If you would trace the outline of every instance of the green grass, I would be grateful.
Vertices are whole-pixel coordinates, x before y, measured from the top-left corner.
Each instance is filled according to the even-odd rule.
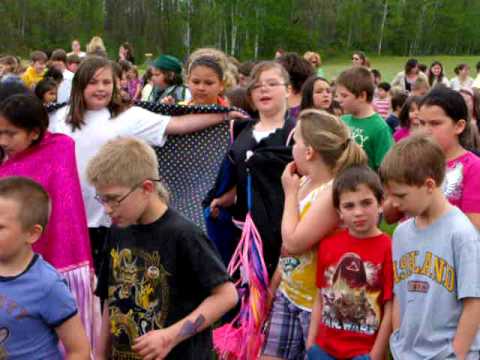
[[[480,61],[480,57],[472,56],[451,56],[439,55],[437,56],[422,56],[414,57],[421,63],[425,63],[428,67],[433,61],[437,60],[441,62],[444,68],[444,71],[449,79],[453,78],[455,76],[454,69],[458,64],[465,63],[470,66],[470,76],[475,77],[476,72],[475,67],[477,62]],[[369,58],[372,69],[378,69],[381,73],[384,81],[391,82],[396,74],[404,69],[405,62],[411,57],[387,56],[383,56],[379,57],[373,56]],[[351,66],[351,60],[350,56],[343,58],[330,58],[323,59],[323,68],[328,79],[332,80],[338,76],[342,71]]]

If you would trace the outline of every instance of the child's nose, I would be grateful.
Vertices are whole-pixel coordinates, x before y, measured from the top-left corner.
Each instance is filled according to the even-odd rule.
[[[360,206],[356,206],[358,207],[355,207],[353,211],[354,213],[354,215],[359,216],[357,215],[362,215],[363,212],[361,207]]]

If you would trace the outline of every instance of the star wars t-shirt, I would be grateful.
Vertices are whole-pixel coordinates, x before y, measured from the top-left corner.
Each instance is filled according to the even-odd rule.
[[[134,339],[150,331],[167,327],[182,319],[194,310],[211,292],[216,287],[229,279],[224,266],[210,241],[197,226],[172,209],[168,209],[165,214],[153,223],[144,225],[133,225],[123,229],[112,227],[109,241],[110,259],[101,273],[99,288],[107,298],[111,327],[113,359],[142,359],[131,349]],[[210,359],[212,346],[211,329],[207,329],[189,339],[182,342],[169,353],[168,359]]]
[[[322,297],[322,312],[316,342],[325,351],[336,358],[345,359],[369,353],[373,345],[383,317],[383,306],[385,302],[392,300],[393,278],[391,240],[387,235],[383,234],[368,238],[356,238],[349,234],[348,230],[342,230],[321,241],[318,251],[317,276],[317,285]]]

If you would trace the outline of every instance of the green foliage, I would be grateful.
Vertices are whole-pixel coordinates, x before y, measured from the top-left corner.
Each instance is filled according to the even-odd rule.
[[[171,53],[183,58],[195,48],[209,46],[217,47],[242,60],[252,58],[271,58],[277,48],[300,52],[315,50],[326,56],[344,54],[360,48],[369,54],[381,53],[402,56],[439,54],[474,54],[480,50],[480,44],[477,40],[480,34],[476,19],[480,18],[480,1],[476,0],[133,0],[17,0],[0,2],[3,35],[0,44],[0,53],[12,53],[26,55],[33,49],[53,49],[59,47],[68,49],[72,39],[77,37],[85,45],[93,35],[103,36],[111,56],[115,58],[119,44],[126,41],[134,44],[137,56],[141,60],[143,53]]]

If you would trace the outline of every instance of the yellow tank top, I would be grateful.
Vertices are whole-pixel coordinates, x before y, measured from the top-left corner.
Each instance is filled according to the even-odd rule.
[[[283,295],[287,297],[291,302],[300,308],[307,311],[312,311],[315,297],[317,289],[316,284],[317,256],[317,246],[314,247],[302,255],[294,256],[282,256],[279,261],[282,278],[279,288]],[[299,204],[300,222],[323,189],[331,185],[331,181],[311,191]],[[306,180],[302,179],[302,185]]]

